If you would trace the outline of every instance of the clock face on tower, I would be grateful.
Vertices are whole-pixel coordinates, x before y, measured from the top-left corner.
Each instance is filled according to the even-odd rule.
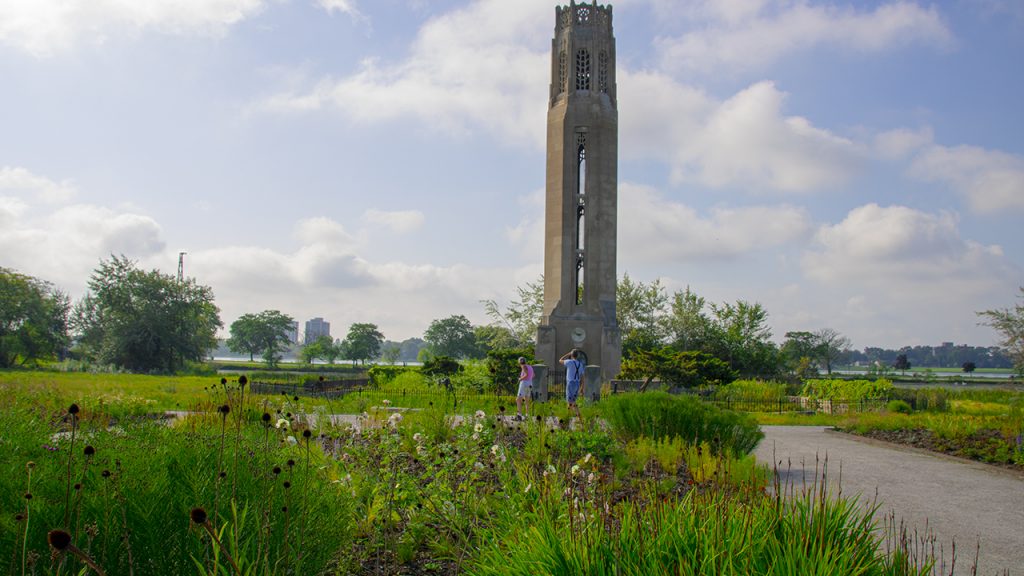
[[[580,327],[577,327],[572,330],[571,334],[571,338],[574,343],[579,344],[583,342],[586,337],[586,333],[584,329]]]

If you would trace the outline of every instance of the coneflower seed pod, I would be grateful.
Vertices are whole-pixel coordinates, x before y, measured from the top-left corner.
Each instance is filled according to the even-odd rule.
[[[94,447],[90,445],[85,446],[85,447],[83,451],[84,455],[88,457],[94,455],[96,451]]]
[[[73,403],[69,406],[68,410],[68,414],[75,415],[79,413],[80,409],[78,405],[74,403]]]
[[[309,439],[312,435],[311,431],[309,429],[305,429],[302,434],[304,438]]]
[[[192,521],[196,524],[205,524],[208,519],[207,513],[204,508],[199,507],[195,507],[190,512],[190,517]]]
[[[265,412],[264,412],[261,417],[262,421],[268,424],[271,419],[271,415],[269,413]]]
[[[223,377],[222,377],[220,381],[220,382],[222,385],[226,385],[227,383],[227,379]]]
[[[248,382],[248,378],[244,375],[243,375],[239,377],[238,382],[240,386],[245,386]]]
[[[64,552],[71,544],[71,536],[67,531],[56,529],[48,532],[47,537],[49,545],[58,551]]]

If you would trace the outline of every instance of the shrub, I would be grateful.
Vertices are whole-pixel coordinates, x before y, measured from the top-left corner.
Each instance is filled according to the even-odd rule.
[[[493,379],[496,390],[514,394],[517,390],[520,369],[518,363],[518,357],[524,357],[532,365],[540,363],[535,359],[532,348],[491,350],[487,352],[486,366]]]
[[[708,442],[717,451],[729,451],[734,454],[749,454],[764,436],[754,420],[750,415],[719,409],[686,395],[673,395],[663,392],[617,394],[598,404],[601,413],[616,432],[630,439],[645,436],[656,439],[678,437],[695,443]]]
[[[950,394],[947,390],[939,388],[928,388],[915,390],[894,388],[890,392],[890,398],[906,401],[914,411],[941,412],[946,412],[949,408],[949,398]]]
[[[887,404],[886,409],[890,412],[905,414],[911,414],[913,410],[910,404],[906,401],[897,399],[898,400],[892,400]]]
[[[775,401],[787,396],[787,385],[773,381],[753,380],[737,380],[726,385],[720,386],[715,390],[714,399],[724,401]]]
[[[399,375],[408,372],[416,372],[420,371],[416,367],[412,367],[388,365],[373,365],[367,372],[371,384],[375,386],[380,386],[391,382]]]
[[[801,392],[801,396],[824,400],[858,401],[863,400],[875,400],[889,397],[893,389],[892,382],[886,379],[868,380],[863,379],[855,380],[833,379],[814,379],[806,382]]]

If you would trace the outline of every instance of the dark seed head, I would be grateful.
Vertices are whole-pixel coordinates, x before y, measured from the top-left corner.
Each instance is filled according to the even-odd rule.
[[[324,377],[322,375],[318,377],[320,382],[324,381]]]
[[[239,377],[238,382],[240,386],[245,386],[248,382],[248,378],[244,375],[243,375]]]
[[[543,421],[542,420],[542,417],[539,415],[536,416],[536,421],[539,422]]]
[[[291,483],[289,481],[285,481],[284,483],[283,481],[283,486],[285,489],[289,489],[291,487]]]
[[[280,467],[279,466],[275,466],[272,470],[272,471],[274,475],[279,475],[281,472],[282,471]]]
[[[288,508],[287,506],[283,506],[281,509],[282,514],[283,513],[287,513],[288,512]]]
[[[498,408],[500,412],[504,413],[505,411],[505,407],[504,405],[500,405]]]
[[[76,491],[81,490],[82,486],[81,483],[75,483],[73,487],[74,490]]]
[[[94,447],[90,445],[85,446],[85,447],[83,451],[85,456],[90,456],[94,455],[96,451]]]
[[[20,513],[19,513],[15,515],[15,518],[16,522],[21,522],[23,519],[24,521],[24,515]]]
[[[31,492],[27,492],[23,495],[26,500],[30,500],[34,497],[33,496]]]
[[[105,478],[109,478],[111,474],[110,470],[104,469],[101,474],[102,477]]]
[[[222,471],[219,473],[219,477],[223,479],[224,478],[226,477],[226,471]]]
[[[290,419],[292,418],[292,414],[291,412],[287,412],[286,415],[287,418]]]
[[[74,415],[78,414],[80,410],[79,406],[77,404],[73,403],[69,406],[68,411],[68,413]]]
[[[223,377],[222,377],[220,381],[220,382],[222,385],[226,385],[227,383],[227,379]]]
[[[288,467],[292,467],[296,464],[295,463],[294,459],[288,459],[286,463]]]
[[[262,421],[264,422],[268,422],[271,420],[271,416],[268,412],[264,412],[261,417]]]
[[[299,399],[297,395],[293,396],[293,401],[298,401]]]
[[[192,509],[190,513],[190,517],[193,522],[197,524],[205,524],[208,519],[207,513],[202,507],[197,507]]]
[[[310,430],[306,429],[307,430],[304,430],[302,434],[304,438],[308,439],[311,438],[312,434]]]
[[[71,536],[68,532],[61,530],[50,530],[47,535],[47,540],[51,547],[58,551],[65,551],[71,544]]]
[[[230,411],[230,406],[226,404],[219,407],[218,408],[218,412],[219,412],[224,415],[227,415]]]

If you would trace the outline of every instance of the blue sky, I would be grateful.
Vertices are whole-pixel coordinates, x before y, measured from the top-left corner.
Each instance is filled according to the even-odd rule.
[[[431,320],[457,313],[486,323],[480,299],[507,300],[542,271],[545,120],[555,2],[547,0],[0,0],[0,265],[48,280],[78,298],[98,260],[116,252],[173,275],[182,250],[187,274],[212,287],[226,325],[244,313],[277,308],[301,321],[322,315],[340,337],[352,322],[376,322],[389,340],[421,335]],[[996,342],[997,334],[977,324],[976,311],[1011,305],[1024,278],[1024,75],[1024,5],[1017,0],[813,2],[794,0],[628,0],[614,3],[620,126],[618,271],[645,282],[659,278],[671,292],[688,286],[711,302],[749,300],[765,305],[777,341],[789,330],[837,329],[857,347]]]

